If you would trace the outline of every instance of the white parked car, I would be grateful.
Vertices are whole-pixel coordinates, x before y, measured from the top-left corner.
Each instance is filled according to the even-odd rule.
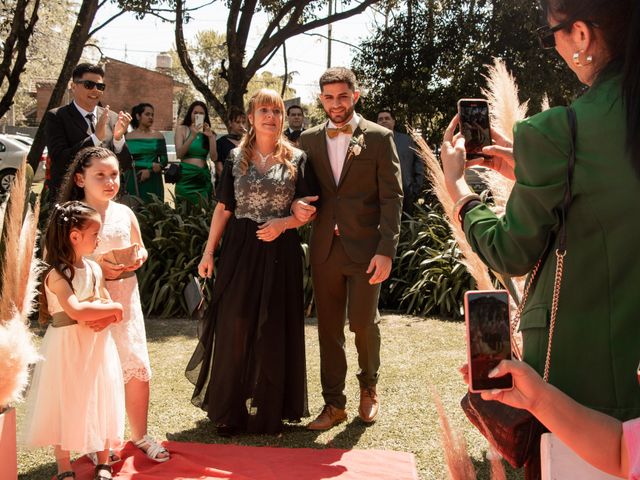
[[[21,167],[29,151],[33,139],[27,135],[15,134],[0,134],[0,194],[5,193],[9,188],[17,170]],[[34,181],[38,182],[44,180],[45,174],[47,153],[45,148],[37,169],[34,175]]]

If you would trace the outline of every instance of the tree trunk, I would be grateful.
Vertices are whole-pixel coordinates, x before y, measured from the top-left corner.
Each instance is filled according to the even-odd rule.
[[[38,17],[38,12],[40,0],[34,2],[33,9],[30,18],[27,18],[27,8],[30,0],[18,0],[14,12],[14,17],[11,23],[10,31],[7,37],[4,41],[2,62],[0,64],[0,87],[6,78],[8,81],[8,85],[0,101],[0,119],[10,109],[13,104],[13,99],[20,83],[20,75],[24,72],[27,61],[27,51]]]
[[[69,82],[73,70],[80,60],[85,44],[88,39],[88,33],[99,7],[98,0],[83,0],[75,25],[70,38],[68,47],[63,66],[53,90],[46,109],[47,111],[60,105]],[[28,155],[28,162],[36,172],[39,160],[46,145],[46,141],[44,133],[45,125],[44,117],[38,128],[32,145]]]

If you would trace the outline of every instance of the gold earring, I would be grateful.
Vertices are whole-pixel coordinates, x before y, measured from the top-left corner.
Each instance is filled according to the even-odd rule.
[[[576,67],[581,67],[586,66],[592,63],[593,59],[592,55],[588,55],[585,57],[585,61],[583,64],[580,60],[580,54],[584,51],[578,51],[574,53],[572,58],[573,62]]]

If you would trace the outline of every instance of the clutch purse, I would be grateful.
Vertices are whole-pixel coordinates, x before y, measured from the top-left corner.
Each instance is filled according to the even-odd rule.
[[[200,318],[204,310],[204,302],[205,298],[203,290],[203,286],[201,286],[199,279],[193,274],[189,279],[189,280],[184,290],[184,297],[188,308],[189,314],[191,318]]]
[[[128,247],[110,250],[103,255],[103,260],[114,265],[124,265],[125,268],[135,265],[138,259],[140,247],[136,242]]]
[[[171,163],[164,171],[164,179],[166,183],[175,184],[180,180],[181,174],[181,164],[177,163]]]

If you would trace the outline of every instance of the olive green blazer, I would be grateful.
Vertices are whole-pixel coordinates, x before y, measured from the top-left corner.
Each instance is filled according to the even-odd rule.
[[[640,416],[640,388],[636,375],[640,354],[640,262],[637,258],[640,236],[638,212],[640,205],[640,181],[625,151],[625,124],[620,85],[621,75],[603,73],[590,90],[572,104],[577,116],[576,162],[572,186],[573,200],[567,216],[567,246],[557,320],[552,345],[550,382],[579,402],[623,420]],[[555,265],[555,248],[570,145],[570,132],[565,107],[550,109],[518,123],[514,129],[514,147],[516,183],[509,199],[504,217],[498,219],[484,204],[473,208],[464,218],[465,232],[473,248],[491,268],[507,274],[521,275],[530,271],[539,258],[549,251],[521,318],[525,360],[542,373],[546,354]]]
[[[358,155],[347,156],[337,186],[330,165],[326,141],[326,123],[304,131],[299,138],[300,148],[306,152],[318,180],[320,201],[317,216],[313,223],[310,243],[312,264],[323,263],[329,255],[334,233],[334,225],[338,226],[341,241],[348,256],[356,263],[368,263],[376,253],[393,258],[398,244],[403,196],[399,160],[391,131],[361,117],[352,138],[356,139],[363,134],[364,144]]]

